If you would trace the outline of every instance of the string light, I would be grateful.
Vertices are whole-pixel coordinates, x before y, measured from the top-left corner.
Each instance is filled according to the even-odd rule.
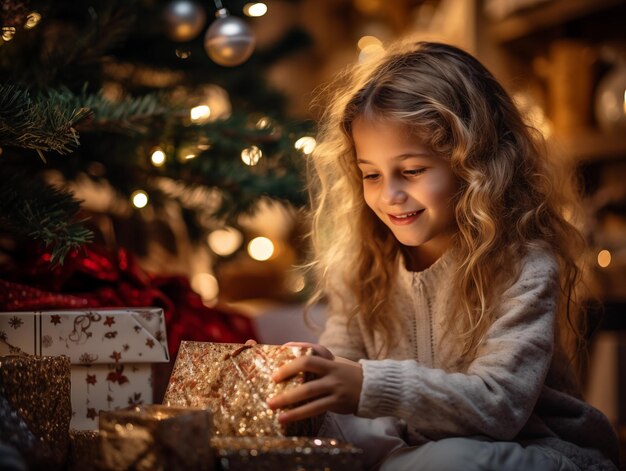
[[[241,159],[245,164],[249,166],[253,166],[257,164],[262,157],[262,151],[256,146],[251,146],[251,147],[243,149],[241,153]]]
[[[133,205],[137,208],[141,209],[147,205],[149,200],[148,196],[146,192],[142,190],[138,190],[134,192],[133,192],[131,196],[131,200]]]
[[[360,51],[364,49],[368,46],[378,46],[382,48],[382,41],[376,37],[371,35],[367,35],[360,38],[357,44],[357,45]]]
[[[206,120],[210,117],[211,113],[210,107],[207,105],[202,105],[194,107],[190,110],[190,116],[192,121],[196,122],[200,122]]]
[[[151,161],[154,166],[159,167],[163,165],[165,163],[166,157],[165,153],[159,148],[156,148],[152,153],[151,157]]]
[[[597,258],[597,262],[600,267],[605,268],[609,266],[611,262],[611,254],[608,250],[604,249],[599,252]]]
[[[260,130],[267,129],[271,126],[272,122],[270,118],[268,117],[262,117],[257,121],[256,126],[256,128]]]
[[[197,273],[192,277],[191,282],[191,286],[193,290],[197,293],[205,300],[213,300],[218,297],[219,291],[219,286],[218,281],[215,276],[208,273]]]
[[[177,48],[175,52],[177,57],[181,59],[188,59],[191,55],[191,51],[183,49]]]
[[[38,12],[34,11],[29,14],[28,14],[26,22],[24,26],[24,28],[28,30],[34,28],[39,23],[41,19],[41,15]]]
[[[228,227],[216,230],[210,233],[207,240],[209,246],[214,253],[221,256],[228,256],[232,254],[240,247],[243,240],[242,234],[236,229],[232,227]]]
[[[295,149],[301,151],[307,155],[311,154],[314,150],[316,146],[316,140],[312,137],[308,136],[304,136],[296,141],[294,145]]]
[[[300,275],[293,277],[288,281],[288,288],[291,292],[296,293],[298,293],[302,291],[305,287],[305,281],[304,276]]]
[[[5,41],[7,42],[13,39],[14,35],[15,35],[16,29],[15,27],[2,27],[2,31],[1,38]]]
[[[252,258],[259,261],[265,261],[271,258],[274,253],[274,245],[272,241],[268,238],[264,237],[256,237],[250,241],[247,247],[248,253],[250,256]]]
[[[250,17],[260,17],[266,14],[268,9],[267,4],[259,2],[257,3],[249,3],[243,6],[243,13]]]

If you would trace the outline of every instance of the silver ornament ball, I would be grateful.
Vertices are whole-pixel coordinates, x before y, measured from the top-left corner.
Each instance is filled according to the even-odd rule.
[[[167,37],[175,41],[184,42],[192,39],[198,35],[205,25],[206,18],[206,14],[203,8],[195,2],[187,0],[175,0],[168,4],[164,11],[164,19]]]
[[[236,17],[230,16],[226,9],[220,9],[216,14],[217,19],[211,24],[206,33],[204,40],[205,49],[210,58],[219,65],[231,67],[239,65],[246,61],[253,53],[256,41],[247,23],[241,19]]]

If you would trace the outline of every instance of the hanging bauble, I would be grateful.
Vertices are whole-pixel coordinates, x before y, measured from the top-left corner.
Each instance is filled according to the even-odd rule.
[[[195,2],[187,0],[176,0],[167,5],[164,11],[164,18],[166,33],[169,38],[175,41],[182,42],[189,41],[198,35],[205,25],[206,17],[204,9]]]
[[[211,24],[206,33],[204,41],[204,45],[208,55],[215,62],[221,65],[230,67],[240,65],[248,59],[254,50],[255,43],[255,39],[247,23],[239,18],[231,16],[226,8],[221,8],[216,13],[216,20]]]

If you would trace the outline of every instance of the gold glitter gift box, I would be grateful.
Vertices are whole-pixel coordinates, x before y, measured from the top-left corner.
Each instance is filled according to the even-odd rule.
[[[271,410],[267,405],[268,399],[282,392],[296,387],[307,379],[303,373],[279,383],[273,381],[270,376],[276,369],[300,356],[314,354],[310,348],[291,346],[227,344],[182,341],[181,345],[165,395],[164,404],[171,406],[186,407],[204,407],[210,409],[213,415],[215,434],[223,436],[274,436],[297,435],[301,436],[314,435],[321,417],[291,423],[285,428],[278,422],[278,411]]]
[[[2,423],[0,441],[18,449],[34,469],[45,465],[46,469],[60,469],[65,465],[69,443],[69,428],[71,416],[70,387],[70,359],[65,356],[52,357],[46,356],[42,357],[29,355],[2,355],[0,359],[0,397],[6,406],[2,408]]]
[[[214,437],[210,442],[222,471],[246,471],[250,470],[261,471],[362,471],[362,450],[351,445],[332,439],[301,437]]]
[[[205,409],[175,408],[158,405],[150,405],[123,410],[101,411],[99,424],[102,467],[108,470],[162,471],[211,471],[215,468],[213,454],[209,445],[212,429],[211,413]]]

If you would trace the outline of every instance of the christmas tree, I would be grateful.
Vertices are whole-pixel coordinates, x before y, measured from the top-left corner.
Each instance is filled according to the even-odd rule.
[[[132,221],[133,233],[141,235],[139,246],[147,247],[146,239],[161,235],[153,227],[167,227],[173,211],[185,224],[192,241],[221,226],[236,223],[238,215],[254,211],[260,201],[270,197],[300,208],[305,202],[302,153],[310,151],[312,123],[287,119],[281,95],[265,87],[261,72],[265,66],[295,48],[307,46],[307,37],[296,32],[270,50],[252,52],[254,39],[242,18],[244,3],[236,1],[203,5],[183,0],[163,1],[44,1],[10,0],[2,2],[0,52],[0,219],[8,239],[36,240],[50,247],[52,262],[61,262],[70,250],[101,237],[93,216],[106,215],[109,219]],[[238,37],[229,37],[225,22],[239,27]],[[0,249],[13,255],[13,244],[4,244]]]

